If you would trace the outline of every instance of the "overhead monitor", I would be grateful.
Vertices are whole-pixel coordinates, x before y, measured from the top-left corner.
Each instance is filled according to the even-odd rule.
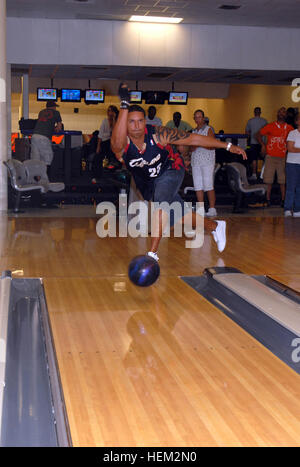
[[[145,103],[148,104],[164,104],[165,100],[167,100],[168,96],[168,93],[164,91],[147,91],[143,93],[143,99],[145,99]]]
[[[102,89],[86,89],[84,95],[84,99],[86,103],[104,103],[105,97],[105,91]]]
[[[137,90],[133,91],[130,91],[130,103],[133,104],[138,104],[142,103],[142,91],[138,91]]]
[[[58,97],[58,90],[55,88],[37,88],[37,100],[40,101],[56,101]]]
[[[168,104],[173,105],[186,105],[188,100],[188,92],[175,92],[173,91],[169,93],[168,102]]]
[[[64,88],[62,89],[61,90],[61,101],[64,102],[80,102],[81,100],[81,90],[79,89],[70,89]]]

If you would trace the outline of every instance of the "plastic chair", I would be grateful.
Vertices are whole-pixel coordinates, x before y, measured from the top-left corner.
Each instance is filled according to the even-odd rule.
[[[27,183],[34,184],[38,183],[43,186],[45,190],[44,192],[50,191],[55,192],[59,192],[64,190],[65,186],[64,182],[50,182],[47,173],[47,165],[42,161],[32,159],[23,161],[23,165],[25,169],[27,179]]]
[[[262,198],[265,198],[267,188],[265,184],[256,184],[252,185],[248,183],[246,168],[242,163],[233,162],[225,165],[227,173],[228,181],[229,186],[236,195],[235,205],[234,208],[234,212],[240,210],[243,201],[247,195],[254,194]]]
[[[13,210],[16,213],[20,212],[19,206],[21,200],[21,196],[26,194],[30,196],[31,194],[36,193],[44,194],[48,191],[61,191],[65,188],[63,183],[49,183],[47,175],[47,168],[45,163],[40,161],[28,160],[21,162],[15,159],[11,159],[3,162],[7,169],[13,191],[16,196],[15,202]]]
[[[11,159],[3,162],[7,169],[13,191],[16,196],[13,211],[16,212],[20,212],[19,206],[21,200],[21,196],[25,194],[30,194],[33,192],[40,192],[45,193],[45,187],[39,183],[31,184],[27,182],[27,175],[23,163],[15,159]]]

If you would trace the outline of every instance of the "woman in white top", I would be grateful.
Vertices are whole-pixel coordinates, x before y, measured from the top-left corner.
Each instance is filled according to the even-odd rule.
[[[104,157],[108,159],[110,163],[112,163],[117,166],[122,166],[116,159],[111,149],[110,144],[110,140],[113,128],[117,119],[119,111],[117,107],[113,105],[110,105],[107,110],[107,118],[104,118],[100,126],[98,136],[98,140],[96,152],[93,163],[93,172],[94,178],[92,179],[92,183],[96,183],[97,179],[101,177],[103,168],[103,163]]]
[[[215,207],[216,198],[214,188],[214,178],[215,156],[215,150],[203,148],[204,147],[198,147],[196,148],[192,148],[191,163],[194,186],[198,202],[204,202],[204,192],[207,192],[209,204],[209,209],[206,215],[209,216],[216,216],[217,214]],[[203,110],[196,110],[194,113],[194,119],[197,126],[193,131],[193,133],[214,137],[214,134],[210,126],[205,123],[205,116]]]
[[[98,139],[98,143],[96,152],[99,153],[101,152],[101,147],[102,143],[104,143],[110,141],[112,130],[117,119],[118,115],[118,110],[116,106],[112,105],[111,104],[108,108],[107,113],[107,118],[104,118],[102,122],[99,130]]]
[[[288,150],[286,162],[286,192],[284,206],[284,212],[285,216],[289,216],[300,217],[300,115],[298,114],[295,119],[295,122],[298,128],[290,132],[287,138],[287,150]]]

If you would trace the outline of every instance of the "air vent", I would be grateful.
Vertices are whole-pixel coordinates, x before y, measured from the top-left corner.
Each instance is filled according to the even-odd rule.
[[[169,77],[174,73],[159,72],[154,72],[147,75],[147,79],[148,78],[160,79]]]
[[[232,73],[234,74],[230,74],[223,77],[227,79],[244,80],[254,80],[262,77],[259,75],[249,75],[241,73]]]
[[[96,66],[91,66],[87,65],[85,66],[80,66],[80,69],[96,71],[107,71],[108,69],[108,67]]]
[[[223,5],[222,5],[218,7],[219,9],[228,10],[236,10],[240,8],[242,6],[240,5],[233,5],[229,4],[225,4]]]
[[[65,0],[67,4],[68,3],[75,4],[80,5],[78,4],[85,5],[91,5],[95,3],[95,0]]]
[[[227,78],[234,79],[239,79],[239,80],[244,78],[245,76],[239,73],[236,73],[232,74],[226,75],[223,77]]]

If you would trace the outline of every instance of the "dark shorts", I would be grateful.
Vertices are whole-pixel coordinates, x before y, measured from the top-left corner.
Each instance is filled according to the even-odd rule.
[[[178,170],[169,168],[161,175],[154,180],[154,187],[153,202],[161,202],[165,201],[171,203],[174,201],[179,201],[183,203],[182,199],[178,193],[184,178],[186,168],[182,167]]]
[[[247,151],[248,163],[250,163],[256,160],[262,159],[261,152],[261,145],[259,144],[251,144],[249,149]]]
[[[184,206],[185,204],[179,193],[178,193],[183,181],[185,173],[185,168],[181,166],[178,170],[169,168],[161,175],[155,179],[154,184],[154,190],[153,201],[159,203],[165,202],[169,205],[175,202],[180,203],[181,207],[180,215],[176,210],[175,217],[172,209],[170,215],[170,222],[171,226],[173,225],[182,218],[185,212],[187,212],[187,204],[186,207],[186,211],[184,211]]]

